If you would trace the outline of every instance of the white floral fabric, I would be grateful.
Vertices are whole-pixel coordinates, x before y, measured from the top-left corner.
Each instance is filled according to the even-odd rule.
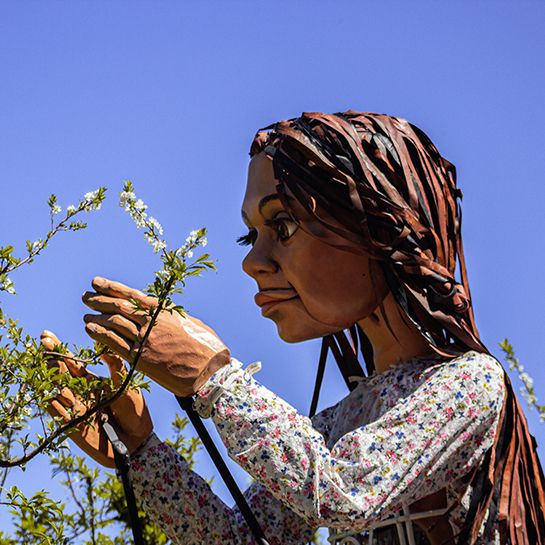
[[[386,371],[363,379],[352,392],[335,405],[320,412],[311,420],[258,382],[235,360],[217,372],[201,389],[196,397],[195,407],[202,417],[211,417],[231,457],[256,480],[244,493],[271,545],[298,545],[307,543],[317,527],[327,527],[335,531],[361,533],[401,513],[403,506],[445,488],[448,501],[454,505],[449,514],[449,522],[455,535],[461,530],[471,497],[471,491],[462,479],[482,461],[484,454],[493,443],[505,393],[503,368],[495,357],[472,351],[449,361],[415,358],[393,365]],[[175,451],[153,435],[131,461],[131,473],[136,493],[148,514],[156,521],[175,544],[204,544],[241,545],[255,543],[237,508],[225,505]],[[497,522],[492,521],[486,534],[482,533],[480,544],[494,544],[497,539]],[[394,532],[389,539],[384,532],[378,543],[395,543]]]

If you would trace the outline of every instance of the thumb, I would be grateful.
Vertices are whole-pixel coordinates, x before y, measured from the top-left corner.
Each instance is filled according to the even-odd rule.
[[[127,373],[127,370],[125,366],[122,358],[114,354],[110,353],[106,353],[99,356],[108,366],[109,370],[114,386],[116,387],[120,386],[123,380]]]
[[[55,334],[48,330],[43,330],[40,337],[41,344],[49,351],[53,351],[60,342],[58,338],[57,338]]]

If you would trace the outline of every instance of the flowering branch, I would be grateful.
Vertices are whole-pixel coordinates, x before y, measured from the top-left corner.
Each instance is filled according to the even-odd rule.
[[[26,246],[27,256],[24,258],[18,258],[13,256],[14,246],[8,246],[0,247],[0,290],[15,295],[15,287],[8,275],[22,266],[33,262],[35,257],[41,253],[47,246],[52,237],[61,231],[75,231],[83,229],[87,227],[87,223],[71,220],[77,213],[96,211],[100,209],[105,197],[106,188],[101,187],[96,190],[85,194],[83,199],[79,202],[77,206],[71,205],[67,207],[65,217],[55,225],[55,217],[63,211],[58,204],[56,194],[51,194],[47,201],[50,211],[50,215],[51,227],[44,239],[39,239],[33,242],[29,240],[26,241]]]
[[[524,370],[524,366],[520,364],[518,358],[515,356],[513,348],[506,337],[502,342],[499,343],[500,348],[504,351],[506,359],[509,365],[510,372],[514,370],[518,373],[519,378],[523,384],[519,390],[521,395],[526,399],[529,409],[535,408],[539,414],[540,422],[545,422],[545,405],[541,405],[537,403],[537,399],[533,385],[534,382],[531,376]]]
[[[186,310],[172,302],[171,297],[174,293],[182,293],[187,277],[201,274],[206,269],[215,268],[207,253],[191,261],[195,249],[206,244],[205,229],[193,230],[180,248],[169,251],[163,238],[163,228],[157,220],[147,214],[147,205],[136,196],[131,182],[126,182],[120,196],[120,204],[129,214],[138,228],[145,228],[145,239],[160,256],[163,266],[155,275],[155,280],[146,288],[146,293],[157,298],[157,305],[149,309],[143,309],[137,301],[132,301],[135,311],[145,311],[151,318],[136,353],[132,359],[128,373],[119,387],[114,389],[112,379],[73,377],[68,373],[59,373],[47,363],[51,356],[69,357],[82,362],[97,361],[103,347],[95,346],[95,350],[79,349],[76,356],[68,356],[66,345],[61,345],[52,353],[47,351],[32,337],[24,335],[13,320],[6,321],[10,345],[0,347],[0,376],[5,393],[0,393],[0,430],[9,430],[9,445],[0,439],[0,467],[6,468],[23,465],[40,453],[55,446],[74,427],[86,421],[120,397],[127,388],[142,386],[143,376],[135,371],[146,342],[160,312],[164,310],[183,314]],[[47,405],[65,386],[87,403],[88,408],[82,415],[70,414],[70,420],[65,422],[58,418],[49,419],[44,435],[36,434],[37,442],[29,440],[28,434],[19,438],[23,452],[19,457],[9,457],[12,433],[23,430],[25,421],[35,416],[42,422],[42,414]],[[8,256],[5,260],[6,264],[2,271],[5,275],[31,261],[47,245],[47,241],[59,230],[75,230],[86,227],[80,222],[68,223],[69,218],[81,211],[99,210],[105,192],[103,188],[94,192],[86,194],[78,207],[67,207],[67,216],[55,226],[54,217],[62,211],[54,194],[49,198],[49,202],[52,229],[43,243],[32,245],[27,258],[23,260]],[[17,384],[26,386],[14,394],[9,395],[10,388]],[[6,413],[4,408],[10,399],[9,409]],[[20,397],[24,394],[25,404]]]

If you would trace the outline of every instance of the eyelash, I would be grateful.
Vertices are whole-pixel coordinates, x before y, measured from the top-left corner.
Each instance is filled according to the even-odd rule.
[[[251,229],[248,234],[244,235],[241,236],[236,239],[237,244],[244,246],[252,245],[255,241],[255,230]]]
[[[288,240],[295,232],[296,229],[292,232],[287,235],[288,236],[283,236],[280,234],[280,230],[283,226],[285,228],[286,223],[291,223],[298,227],[297,223],[293,219],[289,217],[276,217],[271,220],[268,220],[264,222],[265,225],[274,229],[277,236],[277,240],[282,241]],[[254,229],[250,229],[249,233],[245,235],[238,237],[236,242],[241,245],[245,246],[254,244],[257,237],[257,231]]]

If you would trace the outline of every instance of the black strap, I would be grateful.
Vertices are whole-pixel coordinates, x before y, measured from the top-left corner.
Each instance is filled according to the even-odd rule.
[[[362,353],[366,362],[368,375],[372,373],[370,369],[369,360],[372,364],[372,350],[369,341],[360,328],[356,325],[349,328],[352,343],[352,347],[343,331],[322,337],[322,345],[312,400],[309,415],[311,417],[315,415],[324,374],[327,357],[329,348],[331,350],[348,389],[351,391],[357,386],[350,381],[350,377],[355,376],[365,376],[358,359],[358,344],[360,344]]]
[[[228,488],[240,511],[247,523],[256,541],[260,545],[269,545],[264,533],[230,472],[222,458],[207,430],[199,416],[193,408],[193,398],[175,396],[181,408],[186,411],[189,418],[196,430],[202,442]]]
[[[129,520],[135,545],[145,545],[143,535],[141,523],[132,486],[129,475],[129,453],[127,448],[124,443],[120,440],[116,432],[108,420],[108,415],[102,414],[102,426],[112,446],[114,454],[114,461],[121,478],[128,508]]]
[[[318,402],[326,364],[329,347],[329,342],[327,337],[323,337],[319,362],[317,372],[313,395],[309,412],[309,417],[313,417],[316,413]]]
[[[367,374],[370,377],[375,371],[374,356],[372,344],[367,336],[359,325],[356,325],[356,330],[361,346],[360,350],[365,362]]]
[[[339,332],[330,337],[330,344],[333,355],[347,387],[351,392],[357,385],[349,380],[351,376],[364,376],[363,370],[346,337],[344,332]]]

